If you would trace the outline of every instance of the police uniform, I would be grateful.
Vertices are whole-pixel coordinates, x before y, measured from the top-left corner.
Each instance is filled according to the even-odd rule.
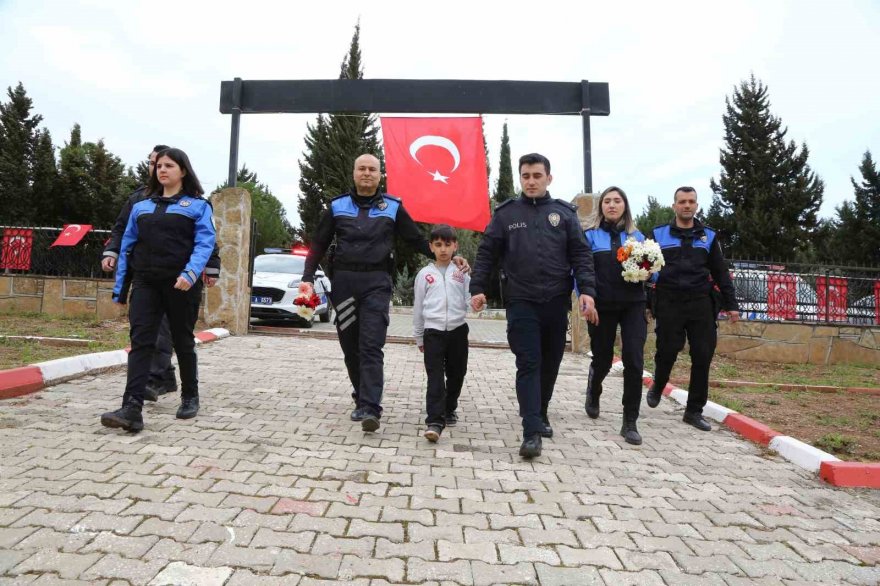
[[[599,316],[599,325],[588,324],[592,354],[588,383],[587,412],[592,417],[598,416],[599,398],[602,391],[602,382],[610,370],[618,324],[621,330],[622,358],[624,366],[624,381],[623,404],[624,420],[634,421],[638,418],[641,399],[643,372],[643,355],[647,332],[647,323],[645,314],[646,300],[644,284],[627,282],[623,279],[621,263],[617,259],[617,251],[628,238],[642,243],[646,237],[637,230],[628,234],[616,225],[605,222],[598,227],[584,232],[593,254],[596,276],[596,306]],[[594,407],[591,411],[591,398]]]
[[[167,316],[164,316],[160,324],[154,352],[152,358],[148,386],[164,391],[176,389],[175,369],[171,362],[173,345]],[[146,189],[142,185],[131,194],[118,215],[111,232],[111,236],[104,249],[103,256],[118,259],[122,238],[134,205],[147,198]],[[218,247],[216,245],[205,269],[205,275],[214,278],[219,278],[221,268],[221,264]]]
[[[134,204],[121,241],[113,299],[125,303],[127,283],[132,283],[129,312],[131,347],[128,359],[128,376],[122,407],[132,404],[139,409],[143,404],[144,391],[149,375],[151,361],[162,317],[168,317],[174,349],[177,355],[184,399],[198,397],[197,361],[194,347],[193,330],[197,319],[202,289],[201,277],[216,244],[211,204],[203,198],[180,195],[169,197],[155,195]],[[186,278],[192,286],[187,292],[173,288],[179,275]]]
[[[593,261],[576,213],[576,206],[550,197],[549,193],[539,198],[520,197],[506,201],[498,206],[480,242],[470,286],[471,295],[485,294],[493,268],[500,262],[508,326],[508,342],[517,359],[516,388],[525,439],[544,433],[548,409],[565,346],[572,289],[572,274],[581,293],[595,297]]]
[[[655,368],[653,390],[658,394],[665,387],[678,354],[682,349],[687,338],[692,362],[686,410],[688,414],[700,415],[708,399],[709,368],[717,342],[717,329],[716,318],[718,310],[739,311],[735,292],[722,251],[714,230],[695,220],[693,228],[687,229],[678,227],[674,219],[671,223],[657,226],[652,231],[652,237],[661,247],[666,263],[656,277],[656,300],[654,306],[656,341]],[[721,307],[713,305],[713,282],[720,289]]]
[[[335,237],[336,245],[331,262],[332,278],[331,302],[336,312],[335,323],[346,366],[353,388],[352,398],[361,414],[380,418],[382,411],[381,403],[384,383],[383,363],[392,289],[392,254],[395,235],[399,236],[417,251],[433,257],[427,241],[398,198],[378,192],[370,196],[361,196],[354,193],[343,194],[331,200],[330,208],[323,214],[312,240],[301,281],[312,283],[319,262]]]

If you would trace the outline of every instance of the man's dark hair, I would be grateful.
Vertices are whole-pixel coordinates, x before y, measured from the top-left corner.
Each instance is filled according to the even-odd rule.
[[[159,144],[155,146],[154,146],[151,152],[159,153],[159,152],[170,149],[171,147],[167,145]]]
[[[546,172],[549,176],[551,167],[550,162],[547,158],[540,154],[536,153],[530,153],[520,157],[519,162],[519,171],[521,174],[522,166],[524,165],[543,164]]]
[[[674,193],[674,202],[677,202],[677,193],[681,192],[686,193],[696,193],[696,191],[693,187],[689,186],[681,186],[676,189]]]
[[[457,242],[457,235],[454,229],[450,226],[446,224],[437,224],[432,229],[429,240],[430,242],[434,242],[436,240],[443,240],[446,244]]]
[[[176,163],[185,173],[183,178],[180,194],[187,195],[193,197],[199,197],[203,195],[204,191],[193,169],[189,159],[185,152],[176,148],[168,148],[157,153],[157,162],[162,158],[167,156]],[[159,183],[157,174],[158,168],[158,164],[154,169],[147,184],[146,193],[149,196],[163,193],[164,187]]]

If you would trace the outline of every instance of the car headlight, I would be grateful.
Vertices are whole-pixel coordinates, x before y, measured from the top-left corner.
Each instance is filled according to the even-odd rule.
[[[289,282],[287,286],[289,288],[297,288],[301,282],[301,279],[294,279]]]

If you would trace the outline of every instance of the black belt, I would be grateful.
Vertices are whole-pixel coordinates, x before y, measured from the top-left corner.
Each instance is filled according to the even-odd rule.
[[[336,271],[342,270],[343,271],[361,272],[380,271],[389,272],[389,266],[387,262],[371,263],[355,263],[337,262],[339,261],[333,263],[333,270]]]

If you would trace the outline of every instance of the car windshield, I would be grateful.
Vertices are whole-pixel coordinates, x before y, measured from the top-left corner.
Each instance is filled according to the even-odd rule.
[[[304,269],[305,257],[290,255],[264,255],[258,256],[254,259],[254,272],[261,272],[278,273],[289,274],[302,274]]]

